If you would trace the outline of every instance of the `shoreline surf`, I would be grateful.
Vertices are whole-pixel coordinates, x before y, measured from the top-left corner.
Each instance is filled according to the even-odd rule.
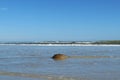
[[[11,45],[12,47],[12,45],[25,46],[120,46],[120,44],[0,44],[1,45]]]

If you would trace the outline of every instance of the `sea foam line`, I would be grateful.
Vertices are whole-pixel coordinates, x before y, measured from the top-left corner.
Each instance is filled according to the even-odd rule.
[[[0,44],[1,45],[13,45],[26,46],[120,46],[120,44]]]

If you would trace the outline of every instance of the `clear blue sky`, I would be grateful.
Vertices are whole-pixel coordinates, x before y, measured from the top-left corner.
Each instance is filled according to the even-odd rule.
[[[0,0],[0,41],[44,41],[56,40],[69,41],[75,40],[73,41],[84,40],[120,40],[120,0]]]

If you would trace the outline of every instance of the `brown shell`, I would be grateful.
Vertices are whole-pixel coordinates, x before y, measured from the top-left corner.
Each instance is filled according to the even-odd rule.
[[[69,57],[63,54],[55,54],[52,58],[56,60],[63,60],[68,58]]]

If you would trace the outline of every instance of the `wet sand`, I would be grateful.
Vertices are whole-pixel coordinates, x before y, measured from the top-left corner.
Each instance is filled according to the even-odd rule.
[[[0,46],[0,80],[119,80],[120,78],[120,54],[119,52],[120,48],[119,46],[80,46],[75,47],[71,46],[67,47],[63,47],[58,46],[58,47],[53,46],[55,47],[49,46],[51,47],[46,46],[40,47],[42,46],[19,46],[13,45],[15,46]],[[58,61],[51,59],[52,56],[57,53],[63,53],[68,56],[70,57],[64,60],[58,60]]]

